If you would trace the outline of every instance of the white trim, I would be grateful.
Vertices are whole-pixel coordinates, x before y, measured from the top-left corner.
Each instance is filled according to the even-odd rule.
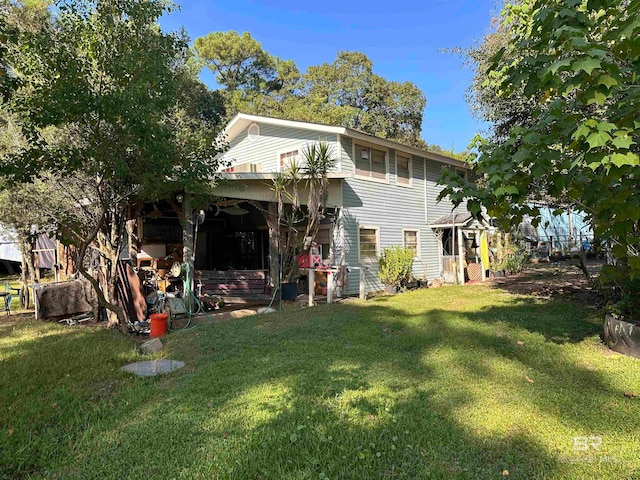
[[[365,142],[358,142],[352,141],[352,159],[354,170],[353,176],[357,178],[380,183],[389,184],[390,182],[390,174],[389,149],[385,148],[381,148],[377,145],[372,144],[368,144]],[[357,173],[356,146],[363,148],[374,149],[385,153],[385,179],[362,175]],[[371,158],[369,158],[369,163],[371,167]]]
[[[420,259],[422,258],[421,253],[420,234],[421,232],[419,228],[403,228],[402,231],[402,244],[404,248],[408,248],[406,247],[405,238],[405,232],[415,232],[416,234],[416,253],[414,257],[416,259]]]
[[[360,225],[358,226],[357,235],[358,261],[360,263],[370,264],[377,263],[378,259],[380,255],[380,226]],[[363,259],[361,256],[360,245],[361,247],[360,238],[360,231],[363,229],[368,229],[375,230],[376,234],[376,260],[368,259]]]
[[[278,173],[276,172],[240,172],[236,173],[226,172],[220,172],[219,175],[221,179],[228,180],[271,180],[276,178]],[[327,176],[330,179],[342,179],[348,177],[345,174],[329,172]]]
[[[396,184],[401,187],[408,188],[413,188],[413,179],[414,178],[413,171],[413,156],[409,154],[405,154],[404,152],[395,151],[395,164],[396,180]],[[398,169],[398,158],[399,152],[401,157],[408,159],[409,183],[403,183],[399,182]]]

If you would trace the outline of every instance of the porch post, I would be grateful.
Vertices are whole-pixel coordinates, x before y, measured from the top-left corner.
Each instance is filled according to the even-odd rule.
[[[480,260],[481,268],[481,281],[484,282],[486,281],[487,277],[486,273],[488,268],[488,265],[485,266],[482,260],[482,250],[481,252],[481,256]],[[485,239],[487,235],[485,231],[478,230],[477,236],[480,240],[480,245],[482,245],[483,238],[484,239]],[[488,243],[488,238],[487,241]]]
[[[308,303],[309,307],[315,306],[314,305],[314,297],[315,269],[313,268],[309,268],[308,270],[307,268],[308,276],[308,286],[309,296]]]
[[[438,257],[438,270],[440,279],[444,281],[444,275],[443,254],[443,243],[442,241],[443,237],[443,233],[444,233],[442,229],[437,229],[435,233],[437,239]]]
[[[465,282],[464,271],[465,253],[462,234],[462,230],[459,226],[457,229],[458,243],[459,268],[460,282],[463,286]]]
[[[191,292],[193,292],[194,282],[194,232],[195,222],[191,204],[192,196],[190,193],[185,192],[182,208],[184,217],[183,223],[183,261],[188,265],[189,278],[186,278]],[[190,310],[192,306],[192,298],[190,294],[185,291],[185,303]]]

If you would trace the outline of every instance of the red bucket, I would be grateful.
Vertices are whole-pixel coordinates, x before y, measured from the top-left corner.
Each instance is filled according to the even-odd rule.
[[[160,337],[166,335],[167,333],[168,314],[162,313],[156,313],[150,315],[151,330],[150,331],[150,337]]]

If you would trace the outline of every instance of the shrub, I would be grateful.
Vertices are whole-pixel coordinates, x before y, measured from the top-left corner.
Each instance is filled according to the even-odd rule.
[[[414,258],[414,251],[410,249],[399,246],[393,246],[384,248],[379,260],[379,268],[378,275],[382,283],[386,285],[392,285],[398,287],[404,287],[413,280],[412,270]]]
[[[496,270],[504,270],[511,274],[515,274],[521,272],[525,268],[531,257],[527,251],[524,242],[517,242],[508,254],[505,255],[502,260],[497,266]]]

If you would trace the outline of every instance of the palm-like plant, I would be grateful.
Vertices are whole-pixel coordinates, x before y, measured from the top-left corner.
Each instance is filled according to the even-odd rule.
[[[271,188],[275,195],[278,203],[278,229],[285,228],[284,239],[278,231],[277,238],[279,243],[278,248],[281,260],[281,282],[293,282],[299,274],[298,257],[303,251],[308,251],[316,236],[321,222],[325,217],[329,186],[328,173],[336,164],[331,146],[324,142],[306,145],[302,152],[303,164],[299,166],[296,162],[283,172],[279,173],[273,181]],[[307,206],[306,210],[302,208],[300,197],[300,187],[301,183],[308,188]],[[304,226],[304,235],[300,237],[300,232]]]

